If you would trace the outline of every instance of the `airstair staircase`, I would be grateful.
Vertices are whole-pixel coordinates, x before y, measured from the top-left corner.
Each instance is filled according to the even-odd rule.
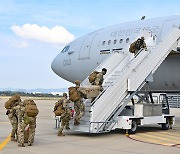
[[[108,70],[106,75],[104,79],[104,85],[103,83],[104,90],[92,103],[89,99],[84,101],[86,108],[85,115],[81,119],[81,124],[76,126],[72,124],[70,126],[70,131],[76,131],[92,133],[98,133],[107,132],[113,129],[116,125],[118,116],[124,108],[136,93],[138,91],[142,88],[150,76],[154,75],[153,74],[169,54],[173,48],[177,47],[178,42],[180,38],[180,29],[173,27],[165,37],[155,45],[152,45],[154,40],[151,33],[147,32],[139,35],[145,36],[145,40],[148,47],[147,50],[143,49],[135,56],[131,53],[129,53],[129,46],[125,47],[122,52],[116,52],[110,55],[96,70],[99,71],[103,68],[105,68]],[[89,84],[87,77],[80,85],[84,86]]]

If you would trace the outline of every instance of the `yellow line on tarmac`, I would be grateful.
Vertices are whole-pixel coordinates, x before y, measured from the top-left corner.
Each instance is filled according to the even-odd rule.
[[[1,124],[9,124],[8,120],[7,122],[5,121],[1,122],[0,123]]]
[[[173,145],[180,144],[180,141],[178,135],[177,137],[173,136],[170,136],[170,133],[169,136],[167,134],[153,133],[150,132],[145,134],[142,134],[138,133],[140,134],[131,135],[130,137],[134,139],[137,139],[141,141],[144,141],[158,144],[169,145]]]
[[[0,151],[7,145],[11,138],[10,134],[0,145]]]

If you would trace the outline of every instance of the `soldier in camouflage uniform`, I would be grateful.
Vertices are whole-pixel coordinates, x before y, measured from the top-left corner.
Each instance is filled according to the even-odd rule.
[[[96,85],[100,86],[100,91],[103,91],[103,89],[102,85],[104,80],[103,76],[106,74],[107,70],[106,68],[103,68],[101,73],[100,71],[96,76],[94,82],[93,81],[92,85]]]
[[[11,137],[11,141],[17,141],[18,138],[17,133],[18,125],[18,121],[16,111],[14,108],[16,105],[17,107],[18,102],[21,101],[20,96],[18,95],[14,95],[9,99],[13,100],[12,99],[14,100],[13,106],[9,109],[7,109],[6,116],[7,114],[12,126]]]
[[[35,132],[36,124],[36,117],[29,117],[25,111],[25,105],[27,101],[33,101],[29,99],[30,100],[26,100],[23,102],[19,102],[19,104],[20,105],[16,106],[16,110],[18,117],[18,142],[19,142],[18,146],[24,147],[25,146],[24,143],[24,136],[25,130],[27,127],[28,124],[29,126],[29,131],[28,146],[32,146],[32,145],[34,141]]]
[[[63,97],[60,99],[62,100],[57,102],[62,103],[62,106],[64,110],[64,113],[61,114],[61,126],[58,131],[58,136],[65,136],[62,132],[65,126],[66,129],[70,129],[69,126],[69,122],[71,118],[71,111],[68,105],[69,102],[70,104],[70,102],[67,98],[67,94],[65,93],[63,93]],[[60,103],[59,105],[61,105]],[[58,108],[58,105],[57,106]]]
[[[144,40],[145,40],[143,36],[140,38],[139,38],[134,42],[130,45],[130,49],[129,49],[132,54],[133,52],[135,56],[138,54],[139,50],[143,48],[147,50],[147,48],[146,44]]]
[[[83,101],[82,102],[83,95],[79,90],[78,93],[80,97],[80,99],[74,102],[75,115],[74,124],[75,125],[79,125],[80,123],[80,118],[84,115],[85,111],[85,107]],[[75,81],[76,86],[77,90],[80,86],[80,81],[78,80]]]

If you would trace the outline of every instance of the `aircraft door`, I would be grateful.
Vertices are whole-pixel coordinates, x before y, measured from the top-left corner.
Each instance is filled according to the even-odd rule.
[[[168,31],[170,31],[173,26],[175,26],[180,27],[180,20],[178,19],[174,19],[176,20],[169,20],[165,21],[162,27],[161,36],[161,40],[164,36],[165,35],[166,35]]]
[[[93,34],[89,34],[84,40],[84,42],[83,42],[81,47],[80,50],[79,56],[79,60],[89,59],[90,57],[90,51],[92,43],[96,35],[96,33],[91,33]]]

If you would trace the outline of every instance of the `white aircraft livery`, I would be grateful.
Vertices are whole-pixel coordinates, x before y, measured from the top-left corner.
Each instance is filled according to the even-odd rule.
[[[116,52],[130,52],[124,49],[129,47],[132,42],[137,39],[142,30],[146,30],[151,32],[151,35],[156,39],[154,39],[157,45],[173,27],[180,27],[180,15],[171,16],[151,19],[147,19],[136,21],[124,23],[112,26],[98,30],[86,35],[76,39],[68,44],[60,53],[56,56],[51,65],[52,70],[59,76],[64,79],[71,82],[78,80],[82,81],[106,59],[111,55]],[[168,56],[158,68],[153,75],[153,82],[150,83],[150,87],[152,91],[171,92],[176,92],[180,91],[180,54],[178,44],[177,47],[172,50]],[[131,54],[133,57],[133,53],[128,53]],[[151,63],[148,64],[151,65]]]

